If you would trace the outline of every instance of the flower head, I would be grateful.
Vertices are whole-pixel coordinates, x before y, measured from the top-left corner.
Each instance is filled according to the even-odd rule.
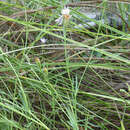
[[[39,40],[43,43],[46,43],[47,42],[47,38],[46,40],[44,37]]]
[[[61,12],[62,15],[69,15],[70,11],[71,10],[67,7],[64,7],[64,8]]]
[[[63,21],[63,16],[61,15],[60,17],[55,20],[55,21],[58,25],[62,25]]]
[[[57,22],[59,26],[60,25],[64,22],[62,21],[68,22],[71,17],[70,13],[70,9],[68,7],[64,7],[64,9],[62,9],[61,14],[62,14],[59,18],[55,20],[56,24]]]

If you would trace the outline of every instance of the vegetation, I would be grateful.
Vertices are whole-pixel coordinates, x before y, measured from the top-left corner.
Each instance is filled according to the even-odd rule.
[[[130,1],[119,0],[117,4],[115,0],[107,2],[108,0],[100,1],[94,5],[95,1],[84,1],[52,0],[1,0],[0,3],[0,130],[58,130],[62,129],[75,130],[107,130],[111,129],[116,130],[126,130],[130,129],[130,77],[130,23],[125,20],[126,14],[130,9]],[[100,9],[102,11],[102,15],[105,15],[104,11],[110,11],[110,5],[115,6],[119,8],[119,12],[115,12],[118,16],[122,18],[123,24],[119,27],[115,26],[111,26],[89,18],[79,11],[80,8],[89,8],[92,10]],[[88,19],[96,23],[98,25],[89,29],[84,27],[74,28],[80,24],[84,24],[84,19]],[[70,11],[67,15],[61,14],[66,4],[70,10]],[[60,26],[55,19],[58,19],[60,14],[63,20]]]

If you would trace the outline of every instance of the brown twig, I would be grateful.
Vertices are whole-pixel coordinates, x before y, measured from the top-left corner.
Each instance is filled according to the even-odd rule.
[[[101,0],[92,0],[94,1],[81,2],[77,2],[68,4],[65,6],[72,7],[93,7],[102,9],[104,7],[95,6],[97,5],[91,5],[95,3],[95,4],[100,3],[103,1]],[[10,18],[14,18],[18,17],[23,16],[26,14],[29,14],[34,13],[39,11],[43,11],[46,10],[44,11],[48,10],[55,9],[58,7],[51,6],[50,7],[46,7],[38,9],[29,10],[21,11],[17,13],[12,14],[14,15],[9,16]],[[117,13],[111,10],[107,9],[105,10],[107,10],[112,13],[113,13],[122,19],[122,20],[126,25],[128,29],[129,31],[130,29],[127,22],[123,19],[125,18],[123,18]],[[130,4],[130,2],[126,0],[112,0],[107,2],[110,2],[108,3],[114,2],[112,3],[117,2],[126,2]],[[1,25],[6,23],[8,21],[5,21],[0,23]]]
[[[67,6],[72,7],[76,7],[79,6],[77,7],[83,6],[81,7],[85,6],[83,7],[88,7],[88,4],[96,4],[104,2],[101,0],[91,0],[93,1],[88,1],[76,2],[68,4],[67,5]],[[106,2],[111,3],[123,3],[130,4],[130,1],[126,0],[110,0]]]
[[[91,60],[95,60],[104,61],[117,61],[119,60],[111,59],[99,58],[94,57],[92,58],[91,59]],[[62,62],[66,60],[67,59],[61,59],[59,60],[54,61],[56,62]],[[82,59],[86,60],[90,60],[90,57],[82,57]],[[82,60],[79,58],[69,58],[72,60]]]
[[[13,19],[19,17],[26,15],[24,14],[29,14],[34,13],[40,11],[48,10],[52,9],[56,9],[58,7],[46,7],[38,9],[27,10],[18,12],[13,14],[14,15],[8,16]],[[0,23],[1,25],[6,23],[8,21],[5,21]]]

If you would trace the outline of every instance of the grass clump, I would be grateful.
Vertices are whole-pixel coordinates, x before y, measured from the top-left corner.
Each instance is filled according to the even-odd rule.
[[[129,129],[130,107],[129,95],[130,83],[130,47],[129,43],[130,39],[129,30],[129,20],[126,20],[126,13],[129,13],[129,2],[108,3],[105,1],[92,5],[94,1],[74,1],[73,3],[67,1],[37,0],[24,1],[20,0],[16,1],[0,1],[0,14],[0,85],[0,129],[10,130],[17,129],[25,130],[62,129],[86,130],[105,129],[120,129],[125,130]],[[118,12],[115,12],[122,20],[123,25],[119,26],[110,25],[106,23],[101,23],[101,21],[90,18],[78,10],[86,8],[92,11],[97,9],[102,12],[102,20],[105,16],[108,10],[111,14],[109,7],[111,5],[118,8]],[[64,9],[65,5],[67,5],[71,11],[70,14],[61,17],[63,21],[60,26],[55,20],[61,15],[61,10]],[[91,28],[86,28],[85,26],[79,27],[79,24],[85,25],[85,20],[97,24]]]

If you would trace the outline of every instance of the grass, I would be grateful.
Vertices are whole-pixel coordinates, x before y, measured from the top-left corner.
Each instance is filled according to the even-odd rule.
[[[130,40],[129,29],[126,24],[130,20],[123,22],[122,27],[112,26],[105,24],[103,24],[99,21],[91,19],[84,14],[79,12],[78,9],[82,7],[81,3],[77,3],[79,7],[74,7],[66,1],[38,0],[30,0],[26,1],[18,0],[15,4],[15,1],[0,1],[0,45],[0,97],[0,129],[5,130],[41,130],[45,129],[49,130],[54,129],[58,130],[63,129],[83,130],[108,129],[126,130],[129,129],[130,112],[130,103],[129,99],[130,95],[130,80]],[[60,26],[55,21],[59,16],[65,4],[70,6],[72,16],[68,23],[64,23]],[[118,4],[119,10],[118,14],[121,18],[125,18],[125,14],[124,11],[129,11],[129,2],[120,1]],[[75,28],[80,23],[84,23],[84,19],[86,19],[96,23],[98,26],[91,29],[83,28],[85,27]],[[110,8],[105,0],[98,4],[102,13],[102,18],[105,14],[105,11]],[[42,43],[39,39],[43,38],[47,39],[46,43]],[[79,1],[74,1],[73,6],[76,2],[81,2]],[[40,9],[42,8],[47,8],[44,10]],[[98,6],[96,5],[91,10]]]

